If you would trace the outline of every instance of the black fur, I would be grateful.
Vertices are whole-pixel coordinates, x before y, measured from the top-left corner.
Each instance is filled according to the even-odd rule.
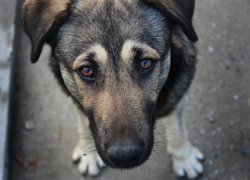
[[[146,3],[150,6],[154,7],[163,13],[169,20],[174,22],[174,23],[179,25],[190,40],[194,42],[198,41],[198,38],[192,24],[192,19],[194,11],[195,5],[195,0],[173,0],[175,1],[169,0],[144,0],[145,4]],[[165,7],[167,6],[168,8]]]
[[[173,24],[172,33],[174,37],[178,38],[178,43],[182,44],[182,47],[178,47],[172,40],[171,45],[171,65],[169,74],[167,82],[164,85],[160,93],[157,104],[156,113],[156,117],[161,117],[171,113],[176,107],[184,95],[187,91],[193,79],[195,73],[196,57],[196,49],[192,42],[188,41],[183,34],[179,28]],[[192,53],[188,53],[189,50]]]
[[[181,5],[180,0],[174,2],[178,11],[184,10],[178,17],[174,15],[172,7],[168,9],[160,2],[165,2],[164,0],[152,1],[143,0],[136,4],[131,5],[125,1],[121,1],[122,9],[117,9],[112,1],[106,1],[101,8],[95,6],[90,8],[79,5],[76,0],[72,3],[67,5],[66,11],[56,13],[56,20],[52,20],[52,26],[43,27],[49,23],[42,23],[41,27],[44,31],[40,34],[35,32],[39,29],[39,15],[40,11],[33,10],[36,18],[30,23],[26,21],[30,19],[24,9],[23,15],[23,25],[32,42],[32,62],[36,62],[40,55],[44,43],[47,42],[52,48],[50,66],[63,90],[67,95],[71,96],[89,119],[91,130],[95,139],[98,152],[106,164],[113,166],[110,162],[105,153],[105,140],[109,139],[111,141],[119,133],[119,129],[125,129],[123,134],[132,133],[133,138],[141,139],[145,150],[140,162],[132,166],[138,166],[145,161],[151,152],[153,145],[153,129],[156,118],[165,116],[172,112],[188,89],[195,73],[196,53],[194,45],[190,40],[195,41],[197,37],[191,23],[194,5],[194,0],[189,0]],[[102,122],[100,115],[95,108],[100,104],[105,103],[92,96],[91,99],[94,103],[87,107],[83,103],[84,95],[80,94],[74,78],[76,72],[72,68],[77,57],[96,43],[102,45],[108,52],[109,56],[108,67],[112,67],[113,73],[106,71],[105,78],[98,78],[94,84],[90,85],[86,83],[82,83],[81,89],[87,88],[94,94],[99,95],[101,90],[103,80],[110,81],[108,85],[104,87],[114,96],[113,101],[117,101],[120,109],[114,105],[109,113],[109,122],[113,122],[112,127],[109,127],[106,122]],[[153,72],[146,78],[136,70],[125,70],[123,63],[120,59],[121,51],[125,41],[129,40],[127,39],[146,44],[156,50],[160,57],[157,63],[158,67],[166,65],[169,49],[171,49],[171,64],[168,79],[161,82],[163,87],[159,85],[152,90],[147,80],[153,77]],[[135,89],[134,93],[141,92],[138,103],[142,104],[138,110],[132,106],[135,101],[127,89]],[[154,93],[162,87],[160,93],[154,96],[155,100],[151,100],[149,93]],[[46,3],[42,4],[38,3],[37,5],[42,7],[42,13],[46,8]],[[157,71],[152,71],[156,74],[169,73],[165,70],[161,72]],[[149,89],[149,92],[139,91],[145,87]],[[130,83],[130,76],[136,83]],[[104,132],[107,127],[110,128],[110,132]],[[118,86],[123,83],[125,88]],[[143,127],[143,133],[138,129]],[[32,28],[32,22],[36,25]],[[122,76],[129,74],[126,78]],[[127,111],[121,108],[126,107]],[[159,81],[149,81],[154,83]]]

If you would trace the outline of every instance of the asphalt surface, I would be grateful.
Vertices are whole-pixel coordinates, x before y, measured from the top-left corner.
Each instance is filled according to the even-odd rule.
[[[250,62],[250,2],[246,0],[197,0],[194,22],[199,38],[197,45],[199,51],[196,77],[185,100],[185,111],[184,116],[186,120],[190,138],[192,143],[201,149],[206,157],[204,174],[199,180],[250,180]],[[15,82],[12,111],[9,180],[66,180],[93,179],[88,177],[82,177],[78,172],[76,167],[71,160],[71,153],[78,140],[76,129],[77,125],[76,117],[71,100],[62,93],[47,65],[49,49],[46,47],[39,62],[32,65],[29,60],[30,54],[30,42],[21,30],[19,25],[17,52],[17,58],[15,64]],[[169,156],[164,148],[156,147],[152,159],[142,167],[131,171],[120,171],[106,168],[96,180],[125,180],[129,179],[138,180],[177,180],[172,170]],[[33,161],[35,156],[38,156],[38,165],[36,169],[32,167],[23,170],[14,157],[14,153],[19,156],[23,164]],[[33,130],[27,130],[24,126],[27,121],[34,125]],[[60,125],[62,129],[61,139],[57,141],[57,129]]]

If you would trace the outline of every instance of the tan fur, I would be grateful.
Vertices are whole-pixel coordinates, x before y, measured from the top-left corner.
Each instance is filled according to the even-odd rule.
[[[40,31],[46,32],[51,26],[56,19],[59,14],[67,9],[67,4],[71,2],[73,0],[43,0],[43,2],[47,4],[46,7],[47,7],[43,12],[42,17],[40,20],[41,23],[46,24],[44,27],[44,29],[40,29]],[[28,16],[25,17],[29,19],[26,21],[33,19],[33,15],[36,14],[37,8],[39,8],[38,6],[38,2],[40,1],[34,0],[26,0],[23,5],[23,13]]]
[[[121,58],[124,62],[124,63],[128,65],[132,64],[130,63],[134,56],[133,48],[138,48],[142,49],[143,53],[143,55],[145,58],[160,59],[160,55],[159,54],[156,50],[147,45],[147,44],[134,41],[130,40],[127,40],[124,44],[121,53]]]
[[[96,96],[97,102],[95,105],[97,109],[97,113],[99,118],[101,119],[101,123],[107,124],[104,126],[109,126],[116,121],[120,121],[122,123],[127,123],[127,120],[133,121],[137,121],[136,115],[140,115],[142,111],[142,90],[136,87],[130,88],[128,88],[132,86],[131,85],[127,86],[128,87],[120,85],[122,84],[118,84],[113,86],[114,90],[110,90],[109,88],[104,89],[97,94]],[[116,84],[115,82],[112,83]]]
[[[71,2],[73,0],[43,0],[43,2],[47,4],[47,7],[46,11],[51,14],[43,14],[44,18],[55,18],[56,14],[59,12],[66,10],[67,6],[67,3]],[[31,11],[36,10],[38,2],[37,0],[26,0],[23,5],[24,11]]]
[[[162,84],[164,83],[158,81],[162,79],[160,74],[167,76],[166,71],[169,69],[164,69],[164,71],[160,71],[161,68],[159,63],[157,64],[153,73],[148,79],[145,83],[143,89],[137,86],[131,78],[126,69],[130,69],[133,63],[134,59],[133,48],[138,48],[142,49],[144,58],[160,59],[160,55],[157,51],[146,44],[145,44],[129,40],[124,43],[124,44],[122,49],[120,53],[121,58],[124,63],[124,67],[118,70],[121,78],[119,83],[115,78],[115,75],[112,68],[109,63],[109,56],[106,50],[100,45],[95,45],[90,48],[87,52],[79,56],[75,61],[73,65],[73,69],[76,69],[85,64],[84,60],[88,55],[90,53],[95,53],[96,57],[94,60],[100,64],[100,68],[110,75],[106,74],[105,83],[103,84],[102,91],[98,92],[94,89],[85,84],[85,83],[78,74],[74,73],[74,77],[78,90],[79,94],[82,98],[82,103],[86,107],[95,107],[97,113],[99,118],[102,122],[108,126],[114,122],[119,116],[121,120],[126,121],[126,118],[137,120],[138,118],[135,116],[144,116],[142,113],[145,97],[150,98],[150,100],[154,101],[157,99],[160,88],[152,88],[155,87],[159,87],[159,83]],[[169,59],[165,61],[164,67],[168,63]]]
[[[73,65],[73,69],[78,69],[79,67],[84,65],[84,62],[86,65],[86,62],[85,61],[89,54],[93,53],[95,56],[94,55],[94,60],[99,63],[103,65],[102,66],[104,69],[107,65],[108,59],[108,54],[104,47],[103,46],[99,44],[94,44],[96,45],[91,46],[91,48],[86,52],[82,54],[78,57],[76,59]]]
[[[112,95],[106,90],[103,91],[97,94],[97,96],[99,100],[97,104],[98,113],[97,111],[98,117],[101,117],[102,121],[102,123],[107,124],[111,124],[111,122],[112,122],[110,117],[111,117],[114,107],[114,104],[112,102]]]
[[[202,164],[197,160],[199,159],[203,159],[203,155],[198,148],[192,146],[187,137],[187,133],[184,121],[183,121],[182,117],[183,109],[181,104],[177,109],[177,110],[170,114],[170,115],[163,118],[160,120],[163,120],[165,124],[166,134],[166,139],[168,143],[168,147],[167,148],[168,152],[172,155],[173,167],[173,169],[177,175],[182,176],[186,173],[187,173],[188,178],[193,179],[197,177],[198,173],[202,173],[203,169]],[[170,123],[165,123],[168,122]]]
[[[107,65],[108,59],[108,54],[106,50],[102,45],[98,44],[97,44],[93,46],[92,45],[91,51],[93,51],[95,53],[96,57],[96,61],[100,62],[105,66]]]
[[[75,70],[79,68],[83,65],[84,65],[84,62],[86,61],[84,61],[87,57],[88,54],[84,53],[86,54],[81,54],[81,55],[77,57],[73,64],[73,69]]]
[[[83,81],[79,75],[75,73],[74,76],[74,77],[78,90],[80,97],[81,95],[82,101],[81,103],[85,105],[87,107],[91,107],[93,104],[92,100],[91,102],[92,99],[88,97],[93,97],[94,95],[94,91],[93,93],[92,89],[88,89],[88,86],[85,86],[84,82],[83,84]]]
[[[172,35],[172,39],[171,40],[174,45],[179,48],[182,48],[183,46],[183,45],[180,41],[176,35]]]
[[[93,136],[89,133],[88,124],[88,118],[84,115],[79,107],[75,107],[75,108],[77,115],[78,125],[79,141],[75,148],[74,149],[72,156],[73,161],[76,161],[80,159],[80,162],[78,166],[78,170],[83,174],[87,174],[94,176],[98,175],[100,171],[100,168],[105,166],[103,162],[100,157],[96,151],[93,151],[93,147],[94,141]]]

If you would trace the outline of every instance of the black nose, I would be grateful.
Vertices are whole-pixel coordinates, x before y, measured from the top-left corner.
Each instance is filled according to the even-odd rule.
[[[107,148],[107,154],[110,161],[115,165],[119,167],[125,168],[129,168],[134,167],[138,164],[139,164],[141,158],[143,154],[143,147],[141,142],[134,140],[130,140],[128,141],[116,141],[112,143],[111,142]]]

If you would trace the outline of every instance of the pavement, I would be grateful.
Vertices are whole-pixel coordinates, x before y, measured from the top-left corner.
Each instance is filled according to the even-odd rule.
[[[202,150],[206,158],[204,163],[205,171],[203,175],[199,180],[250,180],[250,62],[250,2],[246,0],[197,0],[194,22],[199,38],[197,45],[199,51],[197,68],[197,72],[191,88],[185,99],[185,111],[184,116],[186,120],[191,142]],[[76,117],[71,100],[62,93],[47,65],[48,61],[49,47],[45,48],[38,64],[30,64],[30,43],[22,30],[17,35],[18,40],[15,64],[13,102],[11,110],[11,131],[9,173],[9,180],[78,180],[82,179],[89,180],[94,178],[83,177],[78,173],[77,168],[71,161],[71,153],[77,142]],[[165,148],[157,147],[150,161],[140,168],[129,171],[121,171],[108,168],[103,170],[101,176],[94,179],[99,180],[174,180],[178,179],[173,173],[169,156],[166,152]],[[36,170],[32,167],[23,170],[14,157],[16,153],[24,164],[33,161],[37,155],[38,163]],[[57,127],[61,127],[61,139],[57,140]],[[27,130],[24,124],[33,126],[32,130]],[[16,25],[21,29],[20,23]]]

